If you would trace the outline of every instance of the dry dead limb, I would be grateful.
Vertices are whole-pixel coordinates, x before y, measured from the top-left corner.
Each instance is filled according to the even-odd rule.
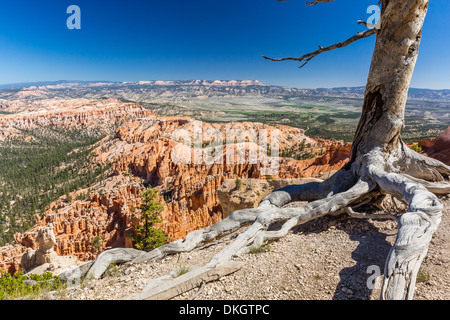
[[[394,220],[398,222],[398,217],[392,214],[372,214],[366,213],[356,212],[350,207],[346,207],[346,210],[348,214],[351,218],[370,219],[390,219]]]
[[[154,280],[147,284],[139,294],[128,297],[128,299],[141,300],[165,300],[170,299],[199,286],[204,282],[206,283],[217,280],[224,276],[231,274],[242,268],[243,262],[229,261],[228,262],[214,267],[205,266],[192,268],[192,270],[182,275],[178,276],[173,272],[170,274]]]
[[[313,52],[304,55],[300,57],[271,58],[266,56],[261,56],[267,60],[276,61],[286,61],[290,60],[293,61],[304,62],[299,68],[303,67],[311,60],[320,54],[326,52],[345,47],[354,42],[362,39],[367,38],[377,33],[377,29],[369,29],[362,32],[359,32],[346,40],[326,47],[319,46],[319,49]]]
[[[332,2],[335,0],[315,0],[312,2],[308,2],[304,5],[309,6],[307,5],[312,6],[313,6],[317,4],[318,3],[325,3]]]

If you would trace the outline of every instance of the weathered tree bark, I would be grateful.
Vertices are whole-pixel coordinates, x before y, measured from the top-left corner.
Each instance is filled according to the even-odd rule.
[[[395,157],[403,156],[401,149],[403,146],[401,142],[400,132],[404,125],[404,115],[409,87],[417,59],[421,38],[422,28],[428,5],[428,0],[404,1],[393,0],[384,2],[388,4],[383,9],[381,17],[381,28],[378,33],[367,83],[361,119],[354,138],[351,159],[348,166],[352,165],[355,159],[376,149],[380,150],[387,157],[391,155]]]
[[[316,182],[297,186],[289,186],[273,192],[262,201],[258,208],[237,211],[224,220],[204,229],[192,232],[183,240],[168,244],[136,258],[133,263],[159,259],[166,255],[191,250],[203,243],[211,241],[251,223],[250,227],[210,260],[204,267],[208,274],[220,266],[226,265],[234,256],[247,252],[251,247],[258,247],[266,240],[283,238],[295,225],[329,214],[347,213],[358,218],[374,216],[356,213],[351,209],[363,203],[372,202],[389,193],[408,204],[408,212],[398,219],[398,236],[386,262],[381,299],[413,299],[416,277],[432,236],[441,221],[442,205],[435,194],[445,194],[450,192],[450,167],[436,160],[428,158],[409,149],[401,138],[401,131],[404,126],[404,116],[409,86],[417,59],[423,25],[428,7],[428,0],[382,0],[381,29],[376,31],[377,37],[366,88],[361,118],[355,134],[350,159],[346,166],[329,179],[321,183]],[[183,287],[188,282],[189,288],[204,281],[197,271],[183,275]],[[180,284],[174,280],[172,291],[169,278],[164,278],[164,291],[181,293]],[[159,296],[153,289],[159,284],[150,282],[140,298]],[[287,203],[300,200],[309,202],[306,206],[299,208],[283,208]],[[268,231],[269,224],[285,221],[279,231]],[[391,215],[383,215],[382,218],[396,218]],[[277,61],[297,59],[270,59]],[[311,4],[333,1],[317,1]]]
[[[409,212],[400,219],[398,236],[386,264],[381,299],[413,299],[416,275],[427,250],[432,234],[440,223],[442,207],[437,198],[423,186],[399,173],[409,169],[397,165],[410,153],[399,135],[404,125],[404,116],[409,86],[417,59],[424,20],[428,9],[428,0],[402,1],[383,1],[381,28],[378,33],[367,84],[361,118],[355,136],[350,160],[347,167],[352,169],[357,176],[367,175],[376,182],[381,189],[404,199],[409,205]]]

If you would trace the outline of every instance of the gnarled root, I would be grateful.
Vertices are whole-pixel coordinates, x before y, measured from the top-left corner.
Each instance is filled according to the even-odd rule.
[[[414,294],[416,278],[421,264],[426,255],[431,238],[441,221],[443,207],[436,196],[425,188],[424,186],[402,175],[393,173],[383,173],[382,175],[374,174],[374,179],[379,186],[388,192],[395,194],[400,194],[409,205],[408,212],[401,217],[398,224],[399,229],[396,241],[389,254],[385,267],[384,279],[382,288],[381,299],[395,300],[404,299],[412,299]]]
[[[347,206],[356,201],[369,192],[374,186],[374,184],[366,181],[359,180],[353,187],[346,191],[333,195],[326,199],[316,200],[301,208],[279,208],[273,205],[268,208],[267,200],[263,201],[263,207],[267,208],[257,216],[252,225],[244,232],[239,235],[231,244],[227,246],[214,256],[201,270],[197,269],[184,274],[182,284],[177,281],[167,282],[170,278],[161,278],[151,281],[137,297],[140,299],[155,299],[155,290],[159,292],[160,281],[164,281],[165,298],[169,298],[167,291],[176,294],[180,294],[180,285],[186,288],[186,284],[194,284],[206,281],[204,276],[205,272],[209,274],[217,268],[220,270],[231,262],[232,258],[243,251],[242,249],[256,241],[262,243],[264,240],[283,237],[293,227],[299,224],[325,215],[334,212],[344,210]],[[288,220],[279,231],[275,232],[265,231],[271,223]]]
[[[298,208],[283,208],[279,209],[276,215],[270,215],[268,218],[262,215],[258,217],[256,222],[261,221],[266,227],[266,228],[257,233],[251,245],[248,247],[239,251],[238,253],[247,252],[253,248],[257,248],[261,246],[264,241],[279,239],[287,235],[289,231],[297,225],[305,223],[310,220],[321,217],[325,215],[343,211],[350,204],[354,202],[361,201],[361,198],[367,194],[370,190],[374,188],[374,184],[370,182],[359,180],[353,187],[346,191],[324,199],[308,203],[306,206]],[[269,224],[278,221],[286,221],[280,229],[276,231],[268,231],[266,230]]]
[[[236,211],[226,218],[206,228],[189,233],[184,240],[180,240],[169,243],[136,258],[132,263],[139,263],[161,259],[167,255],[190,251],[200,245],[213,241],[255,221],[256,217],[264,212],[272,212],[273,209],[279,208],[288,203],[294,201],[311,201],[325,198],[330,195],[349,188],[354,182],[354,177],[352,172],[341,170],[329,179],[322,182],[312,182],[301,185],[292,185],[275,191],[268,195],[260,204],[257,208],[245,209]]]

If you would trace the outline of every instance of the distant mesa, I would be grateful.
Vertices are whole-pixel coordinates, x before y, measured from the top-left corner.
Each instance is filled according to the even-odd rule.
[[[264,86],[264,84],[257,80],[196,80],[190,81],[176,80],[178,81],[173,80],[169,81],[159,80],[155,80],[151,81],[139,81],[134,83],[139,85],[160,86],[165,86],[188,85],[193,85],[214,86]],[[123,84],[133,84],[133,82],[123,82]]]

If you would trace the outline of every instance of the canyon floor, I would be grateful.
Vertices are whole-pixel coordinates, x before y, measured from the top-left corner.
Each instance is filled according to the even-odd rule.
[[[230,275],[175,297],[174,300],[189,300],[195,296],[195,300],[378,300],[385,260],[395,239],[397,231],[396,223],[392,220],[379,220],[353,219],[344,215],[336,217],[327,216],[294,228],[286,237],[267,245],[265,252],[244,254],[234,259],[246,262],[243,268]],[[45,295],[40,299],[103,300],[129,300],[142,289],[150,280],[168,273],[174,269],[186,269],[190,266],[205,264],[218,251],[233,240],[242,229],[213,243],[202,246],[190,252],[167,257],[161,261],[144,264],[114,266],[109,269],[102,279],[82,283],[79,287],[70,288],[64,291]],[[450,271],[447,267],[450,261],[450,245],[448,241],[448,235],[450,231],[450,196],[440,198],[445,206],[442,222],[429,247],[429,252],[422,265],[418,277],[415,296],[415,300],[450,300]],[[381,275],[375,282],[377,267]],[[373,289],[369,288],[368,284],[375,284]]]

